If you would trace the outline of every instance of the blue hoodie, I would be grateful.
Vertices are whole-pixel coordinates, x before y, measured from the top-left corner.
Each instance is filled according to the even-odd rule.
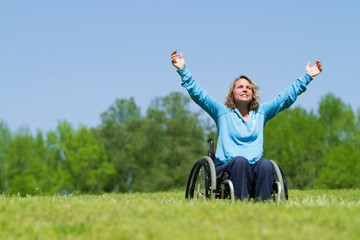
[[[307,72],[294,82],[281,93],[271,101],[259,105],[259,109],[250,111],[248,119],[245,122],[237,108],[231,109],[211,97],[195,80],[189,71],[185,67],[176,71],[182,76],[182,86],[186,88],[192,99],[204,110],[208,113],[215,122],[218,130],[218,139],[216,153],[216,165],[222,164],[238,156],[242,156],[248,159],[249,163],[254,164],[263,157],[263,130],[266,123],[278,113],[290,107],[295,101],[298,95],[305,91],[312,78]]]

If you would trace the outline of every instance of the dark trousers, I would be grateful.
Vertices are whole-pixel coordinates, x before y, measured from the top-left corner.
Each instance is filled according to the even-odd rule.
[[[271,198],[271,194],[273,187],[273,183],[275,179],[275,170],[272,164],[269,159],[263,158],[254,164],[251,165],[246,158],[240,156],[234,158],[227,162],[221,165],[216,166],[216,175],[223,171],[229,172],[229,179],[233,182],[235,195],[237,198],[243,200],[251,198],[257,199],[267,200]]]

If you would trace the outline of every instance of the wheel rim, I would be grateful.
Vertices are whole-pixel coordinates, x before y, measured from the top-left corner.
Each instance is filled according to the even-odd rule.
[[[276,163],[272,160],[270,160],[272,163],[274,167],[275,173],[275,182],[277,189],[278,190],[273,193],[274,195],[274,201],[275,199],[278,205],[281,201],[286,199],[285,196],[285,192],[284,181],[280,169]]]
[[[209,191],[210,193],[209,186],[209,182],[208,184],[209,178],[209,174],[208,167],[205,162],[201,161],[198,161],[196,165],[194,166],[194,170],[192,174],[190,182],[191,182],[189,195],[188,196],[189,199],[194,199],[192,198],[199,199],[204,199],[209,197]]]
[[[216,180],[215,169],[214,165],[212,161],[208,156],[204,156],[194,164],[189,176],[185,196],[185,198],[189,200],[194,199],[201,199],[210,198],[212,201],[215,197],[216,185]]]

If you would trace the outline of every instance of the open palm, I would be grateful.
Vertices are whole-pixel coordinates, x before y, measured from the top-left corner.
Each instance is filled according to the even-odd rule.
[[[178,56],[176,48],[172,53],[171,56],[172,65],[176,67],[178,69],[180,69],[184,67],[185,65],[185,58],[184,60],[183,55],[184,54],[180,53],[180,59]]]
[[[318,59],[315,64],[311,67],[310,66],[310,60],[308,63],[306,67],[306,71],[310,76],[314,77],[316,76],[322,72],[322,68],[321,63]]]

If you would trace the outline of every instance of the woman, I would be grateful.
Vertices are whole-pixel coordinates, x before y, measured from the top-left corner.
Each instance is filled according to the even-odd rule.
[[[305,91],[307,86],[314,77],[321,73],[322,69],[320,61],[318,61],[311,67],[309,61],[306,67],[306,73],[298,79],[270,102],[259,104],[258,88],[254,82],[249,78],[243,75],[233,81],[227,94],[225,105],[217,101],[213,98],[204,90],[200,86],[189,72],[185,66],[185,60],[182,53],[178,56],[176,48],[171,55],[172,64],[176,67],[178,72],[182,78],[182,84],[187,90],[193,100],[212,117],[216,124],[218,131],[218,139],[215,157],[216,174],[225,171],[229,173],[229,178],[233,183],[236,197],[243,200],[250,198],[266,200],[270,199],[275,175],[275,171],[269,159],[263,158],[263,129],[266,123],[278,113],[290,107],[295,101],[298,95]]]

